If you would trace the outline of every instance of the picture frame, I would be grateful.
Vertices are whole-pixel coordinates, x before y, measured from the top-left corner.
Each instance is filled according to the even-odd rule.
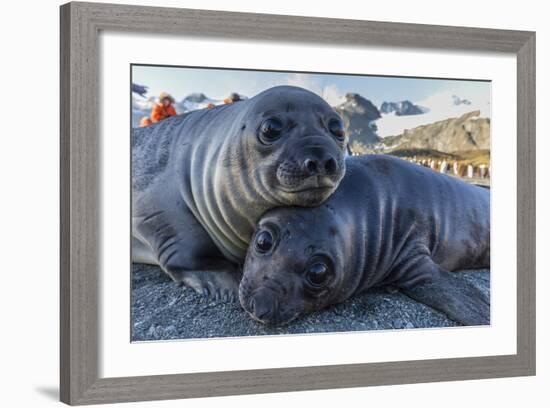
[[[72,2],[61,6],[60,133],[60,242],[60,397],[62,402],[73,405],[308,390],[535,375],[535,36],[535,32],[395,23],[183,9]],[[100,245],[99,211],[101,150],[99,144],[99,34],[102,30],[246,40],[322,43],[330,45],[400,47],[506,53],[514,53],[517,59],[517,352],[511,355],[266,369],[131,377],[103,378],[99,377],[99,291]]]

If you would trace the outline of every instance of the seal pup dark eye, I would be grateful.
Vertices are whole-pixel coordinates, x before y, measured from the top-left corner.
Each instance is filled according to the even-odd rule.
[[[323,262],[316,262],[308,267],[306,271],[306,279],[309,285],[315,288],[321,288],[325,286],[329,279],[330,275],[329,269],[327,265]]]
[[[261,253],[266,253],[272,249],[273,247],[274,242],[274,238],[272,234],[268,231],[264,230],[257,235],[255,242],[256,249]]]
[[[275,118],[268,118],[262,122],[259,132],[261,141],[268,144],[276,140],[281,136],[283,128],[283,123],[279,119]]]
[[[328,123],[328,128],[331,133],[337,138],[341,140],[345,139],[345,130],[342,121],[336,118],[331,118]]]

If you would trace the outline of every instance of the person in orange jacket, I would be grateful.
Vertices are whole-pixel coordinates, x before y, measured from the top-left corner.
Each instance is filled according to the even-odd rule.
[[[158,101],[154,106],[151,112],[150,117],[143,117],[140,123],[140,127],[148,126],[148,125],[159,122],[169,117],[174,116],[177,114],[175,109],[173,105],[175,102],[174,98],[166,92],[162,92],[159,96]]]
[[[169,117],[177,114],[175,109],[173,105],[175,102],[174,98],[169,94],[165,92],[161,92],[159,96],[158,101],[154,106],[151,113],[151,119],[154,124]]]

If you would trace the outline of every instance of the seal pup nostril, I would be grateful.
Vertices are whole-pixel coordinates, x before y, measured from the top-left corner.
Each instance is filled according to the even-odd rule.
[[[310,158],[306,158],[303,163],[303,169],[305,173],[309,176],[322,175],[331,176],[335,174],[338,170],[338,165],[336,161],[333,157],[330,157],[325,160],[320,161],[316,159]]]
[[[324,166],[326,175],[332,175],[336,173],[338,167],[335,159],[331,157],[325,161]]]
[[[304,162],[304,170],[310,175],[314,175],[318,173],[318,166],[317,161],[310,158],[307,158]]]

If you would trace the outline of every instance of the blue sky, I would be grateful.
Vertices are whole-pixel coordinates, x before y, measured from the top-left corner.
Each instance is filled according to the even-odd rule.
[[[378,106],[384,101],[399,101],[408,99],[413,102],[423,101],[436,94],[447,93],[455,94],[462,98],[490,100],[490,82],[393,77],[339,75],[327,74],[307,74],[196,68],[140,66],[133,66],[133,82],[149,87],[148,96],[156,96],[162,91],[170,92],[178,101],[193,92],[201,92],[212,98],[223,98],[233,91],[251,97],[265,89],[277,85],[288,84],[302,86],[320,94],[332,104],[348,92],[360,93]]]

